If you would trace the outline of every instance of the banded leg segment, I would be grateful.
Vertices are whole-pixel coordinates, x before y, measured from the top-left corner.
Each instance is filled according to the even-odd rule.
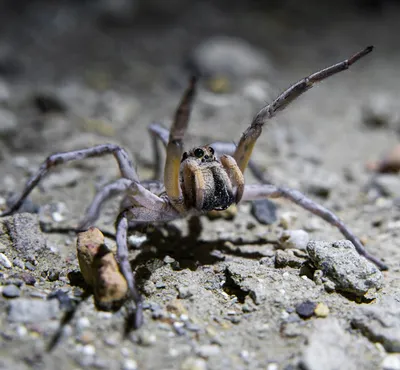
[[[247,167],[256,141],[261,134],[263,126],[267,120],[275,116],[277,112],[282,110],[293,101],[308,90],[315,84],[331,76],[347,69],[353,64],[373,50],[373,46],[370,46],[357,53],[348,59],[312,74],[309,76],[304,78],[291,86],[277,97],[272,103],[264,107],[257,113],[248,129],[243,133],[236,150],[234,154],[234,157],[241,171],[244,172]]]
[[[57,166],[71,161],[82,160],[88,158],[99,157],[110,154],[113,154],[117,161],[122,177],[137,182],[140,180],[126,151],[118,146],[113,144],[103,144],[90,148],[68,152],[52,154],[43,163],[36,174],[29,179],[21,195],[13,205],[6,211],[1,214],[0,217],[9,215],[17,211],[21,206],[23,202],[40,181],[48,172],[48,171]]]
[[[224,155],[220,157],[220,159],[222,165],[226,171],[232,183],[236,188],[235,203],[239,203],[242,198],[245,185],[244,177],[237,164],[233,157],[228,155]]]
[[[297,190],[282,187],[278,187],[271,185],[246,185],[245,188],[242,200],[247,201],[269,198],[285,198],[316,215],[320,217],[339,230],[345,237],[353,243],[358,253],[372,262],[383,271],[388,269],[387,265],[367,252],[361,242],[353,232],[345,225],[343,221],[330,210],[315,202]]]
[[[173,206],[178,210],[182,212],[186,211],[183,201],[179,178],[180,164],[183,151],[183,139],[188,126],[189,119],[193,101],[195,96],[196,84],[196,78],[193,77],[190,81],[189,85],[185,92],[177,109],[171,129],[167,146],[167,153],[164,174],[164,181],[166,192]]]

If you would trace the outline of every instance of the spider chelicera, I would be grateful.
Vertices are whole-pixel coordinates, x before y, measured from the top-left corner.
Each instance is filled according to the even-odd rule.
[[[338,228],[345,237],[353,243],[359,254],[370,260],[383,270],[387,268],[382,262],[369,254],[355,235],[334,213],[310,199],[296,190],[267,184],[245,185],[243,174],[247,167],[252,165],[250,158],[255,144],[266,122],[316,83],[346,69],[373,50],[371,45],[348,59],[316,72],[292,85],[275,99],[272,103],[265,106],[256,114],[250,125],[242,135],[237,146],[219,142],[184,151],[183,142],[188,123],[196,88],[196,78],[192,78],[177,108],[170,132],[158,124],[151,125],[150,129],[156,149],[156,171],[160,174],[162,170],[157,144],[158,139],[166,146],[166,160],[164,168],[164,181],[145,181],[141,182],[124,148],[111,144],[100,145],[90,148],[50,155],[44,162],[36,174],[30,178],[19,198],[2,216],[10,215],[20,208],[24,200],[50,169],[66,162],[113,154],[118,163],[122,178],[105,186],[97,193],[78,228],[82,230],[92,226],[98,218],[102,204],[114,194],[126,192],[121,205],[121,211],[116,222],[117,255],[120,269],[127,281],[130,296],[136,304],[135,327],[142,325],[142,300],[135,285],[135,281],[128,257],[127,233],[130,223],[166,222],[192,214],[200,214],[213,210],[223,210],[239,202],[269,198],[286,198]]]

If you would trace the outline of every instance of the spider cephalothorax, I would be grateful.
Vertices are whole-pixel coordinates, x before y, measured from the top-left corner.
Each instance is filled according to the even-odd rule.
[[[254,185],[244,185],[243,173],[248,166],[257,173],[250,159],[252,151],[265,123],[315,84],[347,68],[372,51],[373,47],[367,47],[350,58],[305,77],[280,94],[272,103],[265,106],[255,115],[249,127],[245,130],[236,146],[218,142],[210,146],[198,147],[188,152],[183,153],[183,139],[188,126],[190,113],[196,90],[196,79],[192,78],[177,108],[170,132],[159,124],[152,124],[150,128],[156,160],[156,180],[141,182],[126,151],[118,146],[111,144],[100,145],[90,148],[63,153],[56,153],[48,157],[34,176],[30,178],[19,198],[2,216],[11,214],[20,208],[24,200],[51,168],[70,161],[111,154],[116,158],[121,174],[121,178],[107,185],[97,193],[78,228],[85,229],[94,224],[99,216],[101,207],[113,194],[124,192],[127,193],[121,204],[121,211],[116,222],[117,255],[120,269],[128,283],[130,295],[136,304],[136,312],[135,327],[142,325],[142,299],[135,286],[135,282],[128,256],[127,231],[130,224],[140,222],[165,222],[194,213],[201,213],[212,210],[223,210],[235,203],[266,198],[285,198],[316,215],[338,228],[345,237],[353,243],[358,252],[383,269],[388,268],[380,260],[369,254],[355,235],[334,213],[295,190],[263,183]],[[157,141],[162,142],[166,148],[166,162],[162,166]],[[163,181],[160,180],[163,167],[164,171]]]
[[[180,167],[180,183],[186,208],[189,209],[194,208],[199,211],[224,210],[234,203],[238,203],[242,197],[244,182],[243,176],[239,170],[234,159],[230,156],[224,155],[217,159],[214,149],[210,146],[204,146],[195,148],[183,154]]]

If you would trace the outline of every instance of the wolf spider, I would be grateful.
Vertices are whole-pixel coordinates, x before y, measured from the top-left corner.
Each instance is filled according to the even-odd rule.
[[[116,231],[117,253],[120,269],[128,283],[130,297],[136,304],[135,327],[142,325],[142,299],[136,288],[134,276],[128,258],[127,233],[130,223],[145,222],[165,222],[188,215],[201,214],[213,210],[224,210],[233,204],[241,202],[267,198],[286,198],[338,228],[343,235],[353,243],[359,254],[370,260],[382,269],[386,269],[385,265],[366,251],[360,241],[346,225],[333,213],[296,190],[269,184],[245,185],[243,174],[246,168],[251,165],[250,158],[255,144],[266,122],[316,83],[344,70],[372,51],[374,47],[370,46],[341,62],[316,72],[292,85],[275,99],[272,103],[265,106],[256,114],[250,125],[242,135],[237,146],[221,143],[197,147],[184,152],[183,141],[188,123],[196,88],[196,78],[192,78],[177,108],[170,132],[158,124],[151,125],[150,129],[156,151],[156,171],[160,174],[162,170],[157,144],[158,139],[166,146],[166,160],[164,168],[164,181],[145,181],[141,182],[127,153],[124,149],[112,144],[99,145],[91,148],[49,155],[36,174],[30,178],[19,198],[2,216],[10,215],[20,208],[24,200],[50,169],[66,162],[113,154],[118,163],[122,178],[105,186],[95,196],[79,226],[79,230],[88,229],[98,218],[101,207],[106,200],[116,193],[126,192],[121,205],[121,211],[116,221]],[[222,154],[225,150],[233,155]]]

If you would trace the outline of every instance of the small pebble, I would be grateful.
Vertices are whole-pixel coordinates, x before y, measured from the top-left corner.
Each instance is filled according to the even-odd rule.
[[[212,356],[216,356],[216,355],[220,354],[220,347],[217,345],[203,345],[198,348],[197,353],[200,357],[204,358],[208,358]]]
[[[0,253],[0,264],[4,267],[8,269],[10,269],[12,267],[12,263],[10,261],[7,257],[7,256],[2,253]]]
[[[123,364],[122,366],[122,370],[134,370],[138,369],[138,365],[136,361],[132,359],[126,359]]]
[[[93,345],[87,344],[89,345],[84,345],[82,349],[82,354],[83,354],[87,356],[91,356],[95,355],[96,351],[95,347]]]
[[[309,241],[309,235],[306,231],[302,230],[286,230],[281,233],[281,235],[279,238],[279,242],[281,247],[286,249],[289,248],[293,248],[298,249],[305,250]]]
[[[317,317],[321,317],[324,318],[328,316],[330,312],[329,308],[326,304],[322,303],[318,303],[314,310],[314,312]]]
[[[396,353],[398,354],[390,354],[385,357],[382,363],[382,366],[383,370],[400,370],[400,354]]]
[[[279,224],[285,229],[289,229],[297,219],[297,214],[293,212],[284,212],[286,213],[282,213],[279,219]]]
[[[163,263],[169,264],[174,263],[176,260],[173,258],[167,255],[168,256],[165,256],[163,261],[165,262]]]
[[[201,358],[189,357],[185,359],[181,365],[181,370],[207,370],[207,364],[205,360]]]
[[[2,293],[5,298],[15,298],[20,296],[20,289],[16,286],[12,284],[4,287]]]
[[[34,265],[28,261],[26,262],[25,263],[25,268],[31,271],[35,271],[36,269]]]
[[[299,316],[305,319],[310,317],[313,316],[315,308],[316,308],[316,302],[306,301],[296,306],[296,311]]]
[[[147,347],[151,346],[156,343],[157,339],[156,335],[146,330],[143,330],[138,336],[138,343],[143,346]]]
[[[259,223],[267,225],[273,224],[277,220],[277,216],[276,212],[277,208],[275,203],[267,199],[263,200],[257,200],[252,202],[251,213],[256,218]]]
[[[13,265],[16,267],[20,267],[18,268],[24,269],[25,266],[23,261],[22,260],[18,258],[14,258],[13,261]]]
[[[139,248],[140,248],[143,243],[147,240],[147,236],[145,235],[132,235],[128,237],[128,244],[133,247],[138,249]]]
[[[186,287],[182,286],[178,288],[178,297],[181,299],[185,299],[189,298],[193,296],[193,292],[191,287]]]

